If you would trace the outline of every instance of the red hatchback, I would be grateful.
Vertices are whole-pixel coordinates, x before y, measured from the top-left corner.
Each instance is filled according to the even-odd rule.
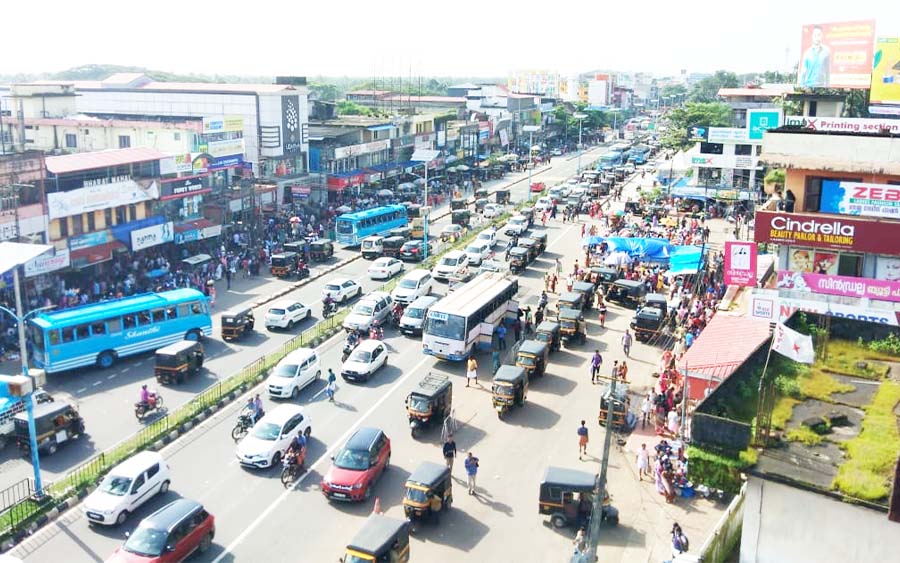
[[[204,553],[210,549],[215,533],[214,517],[205,510],[201,504],[187,499],[178,499],[143,519],[121,547],[108,559],[106,563],[173,563],[182,561],[195,552]]]
[[[540,192],[541,192],[546,188],[545,183],[541,182],[535,182],[530,185],[530,191],[535,193]]]
[[[389,438],[380,429],[364,427],[359,429],[351,436],[346,444],[332,459],[333,463],[323,478],[321,485],[322,492],[329,500],[352,501],[362,501],[370,497],[374,483],[378,480],[390,463],[391,447]]]

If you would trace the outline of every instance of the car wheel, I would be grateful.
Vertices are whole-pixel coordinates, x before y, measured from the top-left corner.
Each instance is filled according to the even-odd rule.
[[[338,303],[344,303],[345,299],[346,301],[346,296],[341,294],[340,299],[337,300]]]
[[[103,351],[97,358],[97,365],[102,369],[109,369],[113,364],[115,360],[115,357],[113,353],[109,351]]]
[[[275,452],[275,453],[272,458],[271,462],[270,467],[276,467],[281,460],[281,452]]]
[[[213,534],[209,533],[202,539],[198,547],[198,551],[201,553],[206,553],[210,549],[213,539]]]
[[[296,401],[299,396],[299,390],[296,386],[292,388],[291,393],[291,399]]]
[[[167,480],[161,484],[159,491],[160,494],[164,494],[168,492],[170,486],[170,482],[171,481]]]
[[[360,287],[358,287],[355,297],[360,297],[362,294],[362,288]]]
[[[295,325],[295,321],[293,320],[289,320],[287,326],[287,330],[291,330],[293,329]]]
[[[312,426],[308,427],[304,430],[304,437],[308,439],[310,439],[309,438],[311,434],[311,427]]]
[[[52,444],[47,448],[48,455],[52,455],[52,454],[56,453],[56,452],[58,448],[56,444]]]
[[[315,380],[318,381],[321,377],[321,372],[320,370],[316,372],[315,376]]]
[[[311,316],[311,309],[307,309],[306,313],[304,317],[304,320],[308,320]]]
[[[127,510],[123,510],[123,511],[119,513],[116,519],[116,524],[120,526],[124,524],[127,521],[129,514]]]

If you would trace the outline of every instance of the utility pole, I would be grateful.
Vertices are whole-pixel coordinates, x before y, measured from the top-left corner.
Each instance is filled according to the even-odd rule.
[[[600,473],[597,484],[597,490],[594,497],[588,534],[588,561],[593,562],[598,560],[597,555],[603,506],[605,496],[609,457],[613,432],[612,428],[615,404],[616,377],[611,377],[610,382],[610,389],[608,402],[603,451]]]

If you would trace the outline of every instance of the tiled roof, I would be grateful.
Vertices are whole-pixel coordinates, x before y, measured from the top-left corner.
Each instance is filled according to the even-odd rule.
[[[678,363],[690,376],[721,381],[729,376],[770,338],[769,322],[755,318],[716,314]]]
[[[133,147],[124,149],[119,149],[46,157],[46,169],[53,174],[62,174],[72,172],[97,169],[156,160],[166,157],[166,155],[154,149],[145,147]]]

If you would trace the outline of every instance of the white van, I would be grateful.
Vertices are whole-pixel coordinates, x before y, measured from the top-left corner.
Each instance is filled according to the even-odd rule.
[[[93,492],[84,499],[81,508],[90,524],[119,525],[123,524],[131,513],[158,493],[167,493],[171,480],[169,467],[159,452],[143,451],[127,459],[111,470]]]
[[[445,254],[434,268],[432,272],[434,279],[443,280],[447,280],[464,275],[468,265],[468,257],[462,250],[454,250]]]
[[[419,297],[428,295],[431,291],[432,287],[432,276],[430,270],[421,269],[417,269],[408,273],[401,279],[393,290],[391,296],[395,302],[403,304],[408,304],[414,301]]]
[[[423,325],[429,308],[438,301],[438,297],[432,296],[425,296],[417,298],[414,302],[407,306],[400,320],[399,327],[401,333],[408,335],[412,335],[421,334]]]
[[[363,258],[368,259],[376,258],[382,256],[384,251],[383,245],[384,237],[375,235],[364,238],[360,245]]]
[[[266,387],[269,396],[273,398],[287,398],[296,399],[303,388],[321,377],[321,370],[320,361],[317,353],[314,349],[300,348],[289,354],[276,365],[268,379]]]

